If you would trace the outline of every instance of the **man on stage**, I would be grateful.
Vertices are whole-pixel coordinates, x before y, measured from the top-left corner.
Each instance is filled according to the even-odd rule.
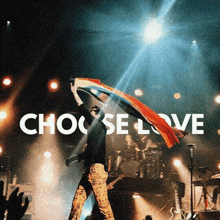
[[[106,128],[102,121],[105,115],[103,111],[97,106],[93,107],[90,112],[85,106],[83,102],[79,96],[77,92],[77,87],[71,83],[71,90],[77,103],[79,111],[85,118],[85,119],[89,125],[87,136],[87,149],[83,152],[78,154],[78,161],[84,160],[85,170],[82,177],[80,181],[73,200],[69,220],[79,220],[80,218],[84,203],[91,192],[93,191],[96,200],[100,211],[103,215],[103,219],[114,220],[113,213],[108,199],[107,188],[106,182],[108,174],[105,168],[106,142]]]

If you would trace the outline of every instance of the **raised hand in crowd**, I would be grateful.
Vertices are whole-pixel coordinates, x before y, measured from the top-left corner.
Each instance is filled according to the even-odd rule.
[[[4,182],[2,181],[0,181],[0,220],[3,220],[4,218],[6,209],[7,201],[5,197],[4,195],[3,197]]]
[[[24,193],[22,192],[18,194],[19,188],[18,186],[11,194],[9,198],[7,208],[8,212],[7,216],[7,220],[20,220],[24,215],[28,207],[29,203],[29,201],[27,197],[25,199],[24,205],[22,205],[22,200]]]

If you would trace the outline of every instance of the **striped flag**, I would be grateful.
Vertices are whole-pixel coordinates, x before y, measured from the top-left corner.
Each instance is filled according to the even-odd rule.
[[[106,85],[102,83],[97,79],[83,78],[74,78],[74,82],[78,89],[86,92],[90,94],[100,101],[104,103],[108,102],[109,98],[118,104],[124,111],[133,116],[141,119],[146,122],[152,126],[160,133],[169,149],[175,144],[180,142],[178,141],[185,136],[187,132],[171,127],[167,124],[167,122],[151,109],[147,106],[132,96],[113,88]]]

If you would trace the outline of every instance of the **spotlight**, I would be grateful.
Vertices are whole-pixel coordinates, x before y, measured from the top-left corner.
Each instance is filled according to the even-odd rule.
[[[53,89],[57,89],[58,87],[57,83],[53,82],[51,84],[51,88]]]
[[[193,40],[193,44],[196,44],[196,40]]]
[[[2,154],[3,150],[2,146],[0,146],[0,154]]]
[[[133,196],[134,200],[135,199],[141,198],[140,197],[139,193],[134,193]]]
[[[3,119],[5,119],[7,117],[7,113],[4,111],[0,111],[0,120]]]
[[[143,91],[140,89],[136,89],[134,92],[135,95],[138,96],[143,96]]]
[[[59,82],[56,80],[50,80],[49,83],[49,90],[55,92],[53,91],[57,91],[59,87]]]
[[[51,157],[51,152],[47,151],[44,153],[44,157],[48,159],[49,158]]]
[[[175,165],[173,166],[179,167],[181,165],[181,161],[178,159],[174,159],[173,164]]]
[[[10,21],[7,21],[7,26],[11,25],[10,24]]]
[[[161,37],[163,33],[162,28],[162,24],[160,21],[159,23],[157,19],[152,19],[148,24],[146,27],[145,31],[144,32],[144,40],[145,42],[154,43]]]
[[[12,82],[11,78],[9,77],[5,77],[2,82],[4,86],[10,86]]]
[[[217,169],[220,170],[220,162],[218,162],[217,165]]]
[[[174,96],[175,99],[177,100],[181,98],[181,94],[179,93],[175,93]]]
[[[215,102],[218,104],[220,104],[220,95],[217,95],[215,98]]]
[[[220,134],[220,130],[219,128],[217,132],[218,134],[219,136]]]

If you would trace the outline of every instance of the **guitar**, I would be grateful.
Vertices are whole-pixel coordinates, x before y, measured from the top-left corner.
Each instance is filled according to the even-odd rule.
[[[115,184],[126,175],[122,174],[120,174],[118,177],[107,185],[107,189],[110,190],[108,189],[113,189],[114,187],[113,188],[114,184]]]
[[[174,193],[175,207],[173,207],[170,209],[171,217],[169,220],[183,220],[181,219],[187,220],[187,219],[184,214],[182,210],[181,210],[179,198],[178,191],[178,186],[176,182],[172,182],[172,188],[174,189]]]

